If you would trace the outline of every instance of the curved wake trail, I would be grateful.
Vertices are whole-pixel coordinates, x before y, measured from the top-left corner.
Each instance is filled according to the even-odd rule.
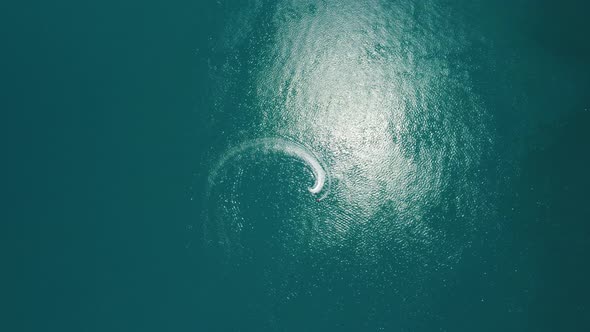
[[[322,192],[327,182],[327,188],[317,200],[322,200],[328,195],[330,187],[330,179],[325,169],[320,161],[313,153],[303,146],[297,143],[287,140],[279,138],[264,138],[245,142],[229,150],[221,157],[219,161],[211,171],[208,180],[208,193],[215,183],[219,172],[224,166],[228,162],[250,152],[275,153],[281,153],[302,160],[311,170],[315,178],[315,182],[313,186],[308,188],[310,193],[316,195]]]

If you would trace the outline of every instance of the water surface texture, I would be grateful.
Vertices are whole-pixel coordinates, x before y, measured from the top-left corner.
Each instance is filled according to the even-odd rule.
[[[213,263],[212,301],[205,311],[217,314],[221,329],[316,330],[416,331],[453,330],[470,327],[485,330],[494,313],[485,313],[491,301],[499,314],[516,318],[509,325],[512,330],[522,329],[532,298],[528,295],[533,281],[518,275],[519,263],[511,262],[501,268],[494,261],[505,255],[524,255],[505,245],[514,238],[501,232],[510,225],[505,210],[516,211],[504,186],[519,174],[518,162],[512,159],[522,151],[506,145],[523,141],[521,134],[530,130],[527,111],[533,107],[522,89],[530,82],[510,73],[529,61],[541,63],[548,60],[511,52],[505,45],[516,41],[502,38],[503,30],[488,25],[493,18],[482,19],[480,15],[504,14],[502,8],[480,3],[425,1],[281,1],[274,3],[251,1],[230,12],[220,34],[211,40],[213,52],[206,62],[212,85],[213,126],[222,142],[208,154],[210,164],[203,215],[203,247]],[[520,281],[513,294],[495,295],[492,286],[505,281],[492,280],[499,269]],[[306,189],[319,186],[328,180],[330,184],[320,200]],[[537,121],[551,121],[553,114],[542,114]],[[233,323],[222,321],[226,315]]]
[[[2,5],[4,33],[2,106],[5,173],[1,241],[3,258],[0,331],[264,331],[275,332],[332,331],[590,331],[590,206],[589,202],[590,42],[587,32],[589,5],[577,0],[452,0],[286,0],[66,1]]]
[[[452,269],[494,207],[489,195],[489,156],[494,151],[495,135],[492,117],[474,87],[475,63],[487,63],[486,55],[476,49],[484,38],[461,22],[469,18],[456,7],[438,3],[330,1],[285,1],[274,4],[253,3],[234,14],[218,44],[226,57],[211,60],[210,73],[218,89],[215,96],[217,113],[226,113],[232,129],[209,174],[205,235],[208,250],[217,251],[227,268],[227,278],[244,288],[244,315],[251,315],[269,329],[284,325],[304,329],[299,316],[312,317],[322,323],[345,326],[348,320],[378,328],[382,321],[430,310],[429,286],[443,287],[452,281],[440,277]],[[304,189],[311,186],[321,189],[326,177],[332,184],[320,201]],[[274,137],[295,142],[307,148],[274,141]]]

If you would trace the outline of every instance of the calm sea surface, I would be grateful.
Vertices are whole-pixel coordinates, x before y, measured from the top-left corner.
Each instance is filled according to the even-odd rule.
[[[586,18],[589,7],[582,1],[361,1],[253,0],[239,1],[120,2],[39,4],[29,8],[8,8],[17,15],[7,22],[16,32],[9,37],[9,120],[19,125],[6,129],[11,171],[10,194],[9,228],[20,236],[8,236],[7,317],[5,331],[588,331],[590,327],[590,267],[589,147],[590,139],[590,54]]]

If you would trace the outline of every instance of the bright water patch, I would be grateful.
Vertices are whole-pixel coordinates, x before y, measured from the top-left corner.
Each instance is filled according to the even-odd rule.
[[[486,210],[484,169],[481,164],[493,142],[489,116],[472,85],[474,68],[469,57],[475,42],[467,38],[473,33],[457,23],[460,16],[453,8],[430,1],[421,5],[409,0],[393,4],[379,1],[360,2],[356,1],[282,1],[277,6],[272,19],[276,28],[275,39],[256,56],[252,80],[256,87],[256,99],[262,130],[307,141],[330,162],[332,176],[339,183],[334,188],[327,228],[319,236],[340,243],[354,239],[359,264],[378,263],[377,251],[400,246],[397,254],[389,258],[400,262],[407,259],[409,264],[422,260],[430,266],[444,265],[456,260],[477,225],[477,220]]]

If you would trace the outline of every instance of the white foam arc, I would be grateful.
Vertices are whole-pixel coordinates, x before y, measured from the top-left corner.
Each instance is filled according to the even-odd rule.
[[[327,181],[329,190],[329,179],[324,168],[317,157],[313,153],[303,146],[297,143],[287,140],[279,138],[264,138],[262,139],[257,139],[245,142],[236,147],[232,148],[225,153],[211,171],[208,180],[210,189],[214,185],[219,172],[227,162],[244,154],[251,150],[262,151],[266,153],[271,152],[282,153],[302,160],[311,170],[315,178],[315,182],[313,186],[308,188],[309,192],[315,195],[320,193],[324,188]],[[327,196],[328,190],[325,190],[323,195],[319,199],[321,200]]]

